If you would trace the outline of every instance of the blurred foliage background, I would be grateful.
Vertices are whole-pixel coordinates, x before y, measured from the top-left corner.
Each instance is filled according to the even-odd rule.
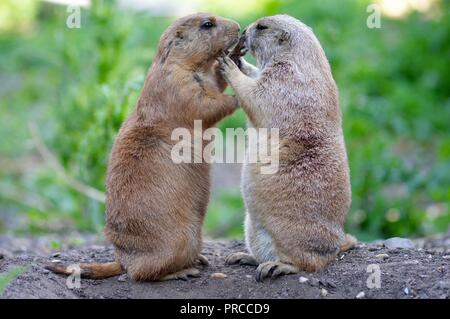
[[[114,138],[122,122],[135,104],[162,31],[171,23],[173,12],[153,9],[137,10],[109,1],[92,1],[91,6],[81,8],[81,29],[71,29],[66,26],[67,6],[33,0],[1,0],[0,8],[0,233],[26,234],[59,233],[73,231],[100,232],[103,225],[104,205],[101,201],[108,155]],[[359,0],[319,1],[274,0],[252,1],[197,1],[194,7],[197,11],[207,11],[237,19],[242,27],[265,15],[287,13],[300,19],[312,27],[321,42],[330,61],[339,90],[352,178],[353,202],[346,229],[363,240],[392,236],[420,236],[447,230],[450,223],[450,62],[450,0],[392,0],[376,1],[382,10],[381,28],[369,29],[366,23],[370,1]],[[205,226],[207,236],[241,238],[244,210],[237,179],[235,185],[214,190]],[[221,123],[219,127],[245,127],[245,114],[241,110]],[[220,185],[220,172],[225,166],[217,168]],[[156,8],[158,1],[148,1]],[[159,1],[163,5],[171,1]]]

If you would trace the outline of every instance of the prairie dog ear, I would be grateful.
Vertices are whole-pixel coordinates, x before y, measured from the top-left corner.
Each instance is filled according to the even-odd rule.
[[[279,44],[282,44],[287,42],[290,41],[291,36],[289,32],[284,30],[281,30],[280,35],[278,41]]]

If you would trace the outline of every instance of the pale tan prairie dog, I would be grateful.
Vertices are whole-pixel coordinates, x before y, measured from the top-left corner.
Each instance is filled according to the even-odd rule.
[[[210,166],[206,163],[189,163],[175,164],[171,157],[171,150],[176,141],[172,141],[171,134],[174,128],[186,128],[193,132],[194,120],[202,120],[203,129],[207,129],[237,109],[237,98],[221,94],[227,85],[218,71],[216,58],[238,41],[239,26],[236,22],[220,17],[202,13],[187,16],[176,20],[161,36],[157,53],[149,70],[141,95],[133,112],[124,123],[115,141],[109,161],[107,180],[107,202],[105,236],[114,245],[116,261],[108,263],[81,264],[81,275],[90,278],[103,278],[120,274],[126,271],[133,280],[154,280],[185,279],[189,276],[197,276],[199,272],[196,266],[207,263],[206,258],[200,255],[202,244],[202,225],[209,198],[210,186]],[[66,267],[59,265],[50,265],[49,269],[61,273],[70,274]]]
[[[348,163],[341,123],[341,115],[338,99],[338,91],[323,49],[310,28],[296,19],[285,14],[262,18],[248,27],[245,33],[245,45],[257,61],[257,68],[239,59],[241,71],[230,57],[219,58],[225,79],[233,88],[248,117],[250,125],[256,128],[279,128],[279,170],[274,174],[261,174],[261,163],[244,163],[242,175],[242,188],[247,211],[245,225],[246,244],[250,254],[240,253],[229,255],[226,261],[229,265],[235,263],[258,265],[256,279],[260,281],[269,276],[273,277],[301,271],[320,271],[334,259],[339,251],[351,248],[356,242],[355,238],[345,234],[343,226],[351,201],[351,192]]]

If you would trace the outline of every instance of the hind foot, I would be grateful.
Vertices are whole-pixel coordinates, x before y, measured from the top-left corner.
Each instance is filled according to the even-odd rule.
[[[196,268],[192,267],[194,268],[187,268],[168,275],[167,275],[161,279],[161,281],[174,280],[174,279],[186,281],[191,277],[199,277],[200,275],[200,270]]]
[[[251,255],[246,253],[238,252],[237,253],[233,253],[227,256],[225,260],[226,265],[230,265],[235,264],[243,265],[258,266],[258,263],[255,258]]]
[[[266,278],[270,277],[275,278],[281,275],[294,274],[299,272],[299,268],[295,266],[286,263],[269,261],[270,262],[265,262],[259,265],[256,271],[256,281],[261,282]]]

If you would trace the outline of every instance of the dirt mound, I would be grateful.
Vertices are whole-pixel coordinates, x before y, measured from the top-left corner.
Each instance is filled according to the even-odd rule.
[[[8,251],[5,239],[0,237],[0,273],[13,270],[17,266],[26,266],[25,271],[11,281],[0,298],[357,298],[425,298],[450,298],[450,292],[450,235],[445,235],[415,242],[415,248],[400,248],[388,249],[381,241],[369,244],[361,244],[351,251],[342,254],[324,271],[317,273],[303,273],[267,280],[261,284],[254,280],[255,268],[248,266],[224,266],[224,257],[231,252],[245,251],[244,243],[237,241],[207,241],[204,245],[203,253],[210,260],[210,266],[204,270],[199,278],[194,278],[187,281],[177,281],[146,283],[136,283],[123,276],[100,280],[81,279],[81,287],[73,289],[67,287],[65,277],[53,274],[44,269],[43,265],[54,259],[58,259],[65,263],[104,261],[114,260],[112,247],[89,243],[83,248],[65,249],[57,253],[47,253],[33,246],[33,254],[25,249],[19,251]],[[377,269],[381,270],[377,281]],[[12,247],[13,239],[7,246]],[[36,245],[37,240],[31,240]],[[22,239],[22,246],[26,245]]]

